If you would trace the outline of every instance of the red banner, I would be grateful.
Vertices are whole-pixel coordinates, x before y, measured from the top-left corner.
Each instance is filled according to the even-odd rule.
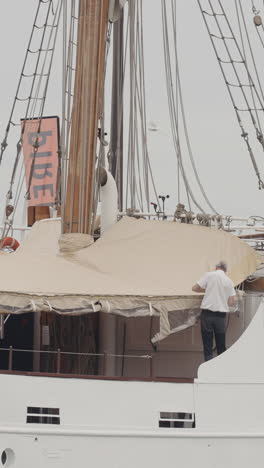
[[[41,119],[40,131],[38,131],[40,120],[36,119],[21,121],[21,126],[25,125],[23,140],[23,149],[27,188],[28,190],[33,158],[35,157],[33,172],[30,187],[30,198],[28,201],[28,206],[45,206],[55,204],[56,195],[58,168],[59,125],[58,124],[59,120],[58,117],[46,117]],[[35,153],[33,144],[37,142],[37,150]]]

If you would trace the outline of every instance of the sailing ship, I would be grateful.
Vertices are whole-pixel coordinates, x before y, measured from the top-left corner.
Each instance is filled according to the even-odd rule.
[[[23,468],[31,464],[41,467],[62,465],[66,468],[92,463],[95,467],[159,466],[163,463],[188,467],[194,464],[209,467],[262,465],[263,450],[263,314],[261,258],[248,243],[253,241],[257,249],[262,246],[261,232],[257,230],[246,242],[230,232],[233,218],[217,214],[202,187],[193,159],[192,166],[201,194],[211,211],[208,215],[197,201],[186,174],[178,116],[183,118],[186,141],[189,141],[182,101],[176,37],[176,1],[171,2],[171,20],[166,1],[161,2],[168,97],[173,138],[177,160],[178,179],[182,181],[186,196],[202,213],[196,214],[179,201],[171,220],[165,209],[167,197],[156,190],[147,143],[143,37],[142,32],[142,2],[132,0],[90,0],[68,1],[40,0],[38,6],[23,68],[1,149],[0,160],[4,158],[10,131],[18,128],[19,138],[9,189],[6,197],[0,256],[2,276],[0,282],[1,339],[0,360],[1,415],[0,424],[0,464]],[[198,322],[201,295],[192,293],[191,287],[204,271],[212,269],[221,258],[228,261],[230,275],[238,289],[238,308],[231,314],[227,326],[229,350],[204,364]],[[45,103],[60,17],[64,19],[63,87],[65,94],[61,130],[58,117],[44,115]],[[242,55],[241,66],[245,67],[251,102],[239,80],[238,88],[249,105],[247,111],[258,141],[263,146],[259,114],[263,111],[261,96],[248,69],[245,53],[237,49]],[[106,90],[107,62],[111,37],[114,43],[113,52],[112,112],[110,141],[107,145],[104,99]],[[129,43],[130,127],[127,145],[128,160],[123,157],[126,135],[124,128],[124,67]],[[260,188],[263,184],[251,144],[232,91],[232,83],[228,81],[227,85]],[[27,225],[24,239],[16,238],[15,220],[23,187],[26,194]],[[209,3],[209,10],[199,2],[203,16],[229,25],[221,2]],[[26,104],[17,122],[15,115],[18,103]],[[263,24],[256,10],[253,17],[257,28]],[[224,77],[226,60],[217,55]],[[173,70],[176,70],[176,95],[172,88]],[[169,27],[173,30],[173,49],[169,43]],[[215,35],[206,21],[210,39]],[[124,17],[129,25],[124,35]],[[232,54],[227,64],[235,66]],[[254,217],[254,227],[263,220]],[[171,62],[170,49],[174,54],[174,68]],[[128,183],[124,189],[125,169]],[[225,42],[225,33],[218,36]],[[29,71],[29,59],[34,59]],[[25,88],[30,92],[23,97]]]

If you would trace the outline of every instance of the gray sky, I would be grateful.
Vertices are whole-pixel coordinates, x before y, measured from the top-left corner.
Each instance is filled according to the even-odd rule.
[[[193,151],[200,176],[209,198],[221,214],[249,216],[263,214],[263,191],[258,190],[256,177],[246,149],[242,140],[232,107],[197,4],[197,0],[177,0],[178,16],[178,35],[181,76],[186,114]],[[155,122],[159,130],[148,134],[149,151],[159,194],[170,194],[168,207],[172,212],[177,202],[177,180],[176,159],[170,135],[170,125],[168,115],[162,42],[160,0],[143,0],[145,16],[145,56],[146,90],[148,121]],[[2,24],[0,30],[1,81],[0,91],[0,137],[2,141],[21,69],[38,1],[34,0],[9,0],[1,5]],[[61,90],[59,79],[61,66],[58,50],[50,91],[50,96],[45,113],[52,115],[60,114]],[[5,193],[8,166],[13,165],[16,139],[10,139],[0,177],[0,186],[1,194]],[[254,35],[254,45],[260,72],[263,68],[264,51]],[[262,176],[264,177],[264,155],[259,144],[254,144],[255,153]],[[253,35],[251,1],[243,0],[243,4]],[[223,0],[223,4],[229,8],[230,19],[234,21],[234,1]],[[259,0],[254,4],[263,8],[263,3]]]

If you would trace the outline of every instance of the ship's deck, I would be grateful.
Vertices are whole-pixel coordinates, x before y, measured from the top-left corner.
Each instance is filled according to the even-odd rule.
[[[92,375],[71,374],[59,373],[35,372],[27,372],[7,370],[0,370],[0,374],[15,375],[19,375],[35,377],[50,377],[54,378],[77,379],[100,380],[127,381],[131,381],[154,382],[160,382],[183,383],[193,383],[194,379],[190,378],[162,377],[130,377],[114,376]]]

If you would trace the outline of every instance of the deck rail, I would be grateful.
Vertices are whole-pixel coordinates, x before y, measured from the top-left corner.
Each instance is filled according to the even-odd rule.
[[[119,354],[107,353],[75,352],[63,351],[59,348],[56,350],[43,350],[25,349],[21,349],[13,348],[13,345],[6,348],[2,347],[0,349],[0,357],[3,352],[8,353],[7,364],[7,370],[10,372],[17,369],[14,369],[14,359],[15,353],[29,353],[36,354],[40,356],[52,356],[54,360],[55,366],[55,373],[59,374],[64,372],[61,371],[62,365],[62,361],[63,357],[88,358],[94,357],[102,359],[103,364],[102,367],[102,375],[106,375],[107,367],[107,360],[113,358],[120,358],[123,363],[125,359],[132,359],[143,360],[148,363],[148,371],[149,377],[153,377],[153,355],[151,354],[138,355],[132,354]],[[50,372],[43,371],[46,374]],[[54,375],[54,372],[50,373]]]

